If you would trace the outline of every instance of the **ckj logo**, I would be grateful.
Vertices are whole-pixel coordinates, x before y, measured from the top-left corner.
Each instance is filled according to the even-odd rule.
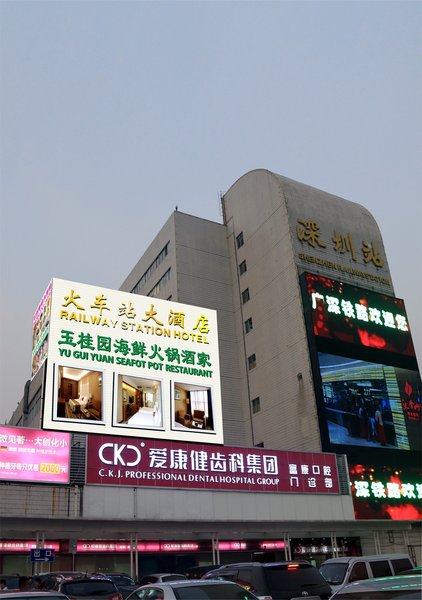
[[[141,461],[142,456],[139,448],[130,444],[125,444],[121,445],[110,443],[105,443],[99,449],[99,457],[102,462],[109,465],[131,467],[138,465]],[[106,457],[106,453],[109,457],[111,454],[111,459]]]

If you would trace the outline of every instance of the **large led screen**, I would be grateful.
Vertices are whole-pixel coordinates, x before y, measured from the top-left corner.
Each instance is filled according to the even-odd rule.
[[[320,352],[318,356],[322,385],[324,409],[330,443],[339,445],[419,451],[422,449],[420,430],[421,412],[421,380],[419,374],[415,371]]]
[[[54,278],[50,287],[51,293],[43,419],[43,428],[65,431],[108,434],[213,443],[223,443],[217,319],[215,310],[199,307]]]
[[[360,347],[414,357],[415,353],[403,300],[309,273],[305,273],[306,293],[310,310],[314,336]]]

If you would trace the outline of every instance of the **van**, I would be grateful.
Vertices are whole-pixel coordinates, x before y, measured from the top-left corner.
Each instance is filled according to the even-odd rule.
[[[392,576],[414,567],[409,555],[398,553],[396,554],[386,554],[333,558],[325,561],[319,566],[319,571],[330,585],[334,592],[340,589],[347,584],[356,581],[375,578]]]
[[[289,600],[305,597],[309,600],[327,600],[332,596],[331,588],[315,567],[310,562],[302,561],[286,561],[269,563],[249,562],[227,564],[204,575],[202,579],[216,579],[234,581],[263,600]]]

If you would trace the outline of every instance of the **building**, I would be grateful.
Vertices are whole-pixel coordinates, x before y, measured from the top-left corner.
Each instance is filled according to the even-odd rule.
[[[111,571],[130,559],[132,571],[153,564],[180,569],[194,560],[216,562],[264,556],[268,559],[305,556],[319,563],[325,557],[345,553],[366,553],[411,551],[418,560],[421,510],[420,457],[420,377],[402,300],[396,299],[381,234],[373,217],[362,206],[261,169],[242,176],[222,197],[223,224],[174,211],[120,287],[125,292],[217,310],[224,440],[226,446],[306,453],[336,453],[339,473],[339,495],[258,492],[141,488],[100,487],[86,483],[81,465],[86,445],[85,435],[73,434],[72,450],[73,488],[26,486],[25,499],[39,497],[40,504],[52,506],[52,497],[62,497],[56,506],[61,530],[52,527],[44,510],[24,512],[27,521],[14,513],[23,509],[17,497],[22,495],[22,485],[8,485],[1,515],[8,513],[3,538],[20,537],[35,529],[44,539],[77,540],[77,553],[63,547],[63,565],[71,558],[78,568],[99,567],[90,553],[102,546]],[[39,408],[43,397],[43,377],[37,373],[10,425],[41,427]],[[134,567],[132,555],[134,540],[155,543],[164,541],[179,554],[179,563],[159,560],[145,549]],[[117,540],[126,540],[124,559],[116,551]],[[99,522],[103,533],[98,540]]]

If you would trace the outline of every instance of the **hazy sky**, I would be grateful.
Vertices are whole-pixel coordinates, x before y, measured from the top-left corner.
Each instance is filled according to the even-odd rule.
[[[265,168],[366,206],[380,225],[397,297],[404,298],[419,362],[422,366],[421,264],[422,186],[422,3],[418,1],[200,2],[74,2],[0,1],[1,300],[1,379],[0,422],[9,418],[22,396],[25,382],[31,375],[32,315],[52,276],[117,289],[176,206],[181,211],[222,223],[218,195],[250,169]]]

